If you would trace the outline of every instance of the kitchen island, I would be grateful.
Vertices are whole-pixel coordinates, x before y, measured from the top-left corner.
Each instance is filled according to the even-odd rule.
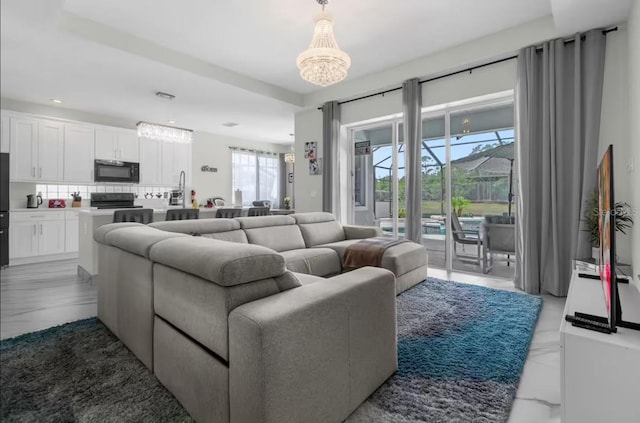
[[[100,226],[107,224],[112,223],[114,211],[122,209],[106,209],[84,208],[79,211],[79,255],[78,274],[86,280],[90,280],[94,278],[98,271],[98,245],[94,239],[94,230]],[[153,208],[154,212],[153,217],[153,221],[164,221],[166,216],[167,209],[180,208],[170,206],[163,208]],[[201,208],[199,213],[201,219],[216,218],[216,208]]]

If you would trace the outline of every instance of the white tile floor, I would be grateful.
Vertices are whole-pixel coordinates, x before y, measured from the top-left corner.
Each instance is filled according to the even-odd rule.
[[[96,315],[96,287],[80,280],[76,275],[77,264],[75,260],[12,267],[1,270],[0,323],[0,338],[5,338]],[[559,330],[565,299],[542,295],[544,303],[534,335],[510,418],[508,423],[535,423],[560,422],[560,359]],[[516,291],[512,281],[474,274],[452,273],[437,269],[429,269],[428,276],[495,288]]]

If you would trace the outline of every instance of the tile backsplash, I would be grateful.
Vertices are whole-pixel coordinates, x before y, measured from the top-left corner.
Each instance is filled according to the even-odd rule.
[[[39,184],[16,182],[10,183],[10,208],[14,209],[26,207],[26,195],[41,193],[44,201],[42,207],[47,207],[47,199],[63,199],[67,200],[67,206],[71,207],[72,195],[73,192],[80,192],[82,199],[82,206],[87,207],[90,205],[90,192],[131,192],[137,195],[139,200],[144,200],[145,193],[150,193],[154,195],[154,199],[157,200],[156,194],[164,194],[161,198],[164,202],[168,201],[163,197],[165,192],[170,193],[175,187],[142,186],[136,185],[112,184],[95,184],[73,185]]]

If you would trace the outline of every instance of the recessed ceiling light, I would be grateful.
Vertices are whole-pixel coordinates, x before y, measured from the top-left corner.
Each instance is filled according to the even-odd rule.
[[[57,99],[50,99],[50,101],[57,104],[61,104],[62,102],[61,100]]]
[[[239,123],[233,122],[225,122],[227,123],[223,123],[222,125],[228,127],[234,127],[239,125]]]
[[[174,124],[177,123],[173,120],[169,120],[168,123],[170,124]]]

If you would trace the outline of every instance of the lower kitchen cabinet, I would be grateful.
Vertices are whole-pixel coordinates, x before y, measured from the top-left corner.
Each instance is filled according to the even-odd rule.
[[[65,225],[65,252],[70,253],[79,252],[79,217],[77,213],[73,212],[66,212]]]
[[[33,261],[43,261],[44,256],[53,256],[71,252],[77,252],[77,227],[75,231],[75,238],[71,235],[67,246],[67,224],[64,211],[45,211],[43,212],[15,212],[10,215],[9,238],[9,256],[11,262],[21,258],[20,262],[29,262],[21,259],[37,258]],[[71,249],[75,240],[75,250]],[[72,230],[74,225],[69,225]]]

